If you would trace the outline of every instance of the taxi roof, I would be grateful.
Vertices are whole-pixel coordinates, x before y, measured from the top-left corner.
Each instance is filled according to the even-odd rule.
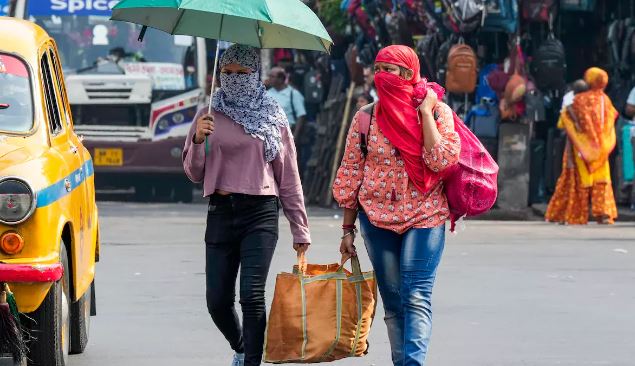
[[[0,16],[0,52],[13,53],[17,54],[28,60],[37,60],[37,53],[41,45],[51,38],[44,29],[32,22],[10,17],[4,17]]]

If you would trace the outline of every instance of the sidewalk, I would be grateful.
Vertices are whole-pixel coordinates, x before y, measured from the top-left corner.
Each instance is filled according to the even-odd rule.
[[[495,208],[484,214],[476,217],[468,218],[468,220],[508,221],[543,221],[545,213],[547,208],[547,204],[535,204],[523,210],[506,210]],[[342,211],[339,209],[325,208],[317,206],[308,206],[308,212],[309,216],[316,217],[341,217]],[[635,222],[635,211],[631,211],[628,207],[618,207],[618,217],[617,222]]]
[[[635,211],[630,210],[628,207],[622,206],[618,206],[618,215],[617,222],[635,222]],[[535,204],[531,207],[536,216],[543,218],[546,212],[547,208],[547,204]]]

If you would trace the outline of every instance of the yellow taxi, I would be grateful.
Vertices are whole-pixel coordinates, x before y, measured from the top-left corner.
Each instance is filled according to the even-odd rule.
[[[6,283],[14,294],[20,312],[25,314],[22,324],[31,336],[27,346],[29,362],[38,365],[66,365],[69,354],[83,352],[87,343],[91,316],[95,309],[94,285],[95,265],[99,258],[98,210],[95,203],[94,172],[90,154],[74,131],[60,60],[54,40],[41,28],[33,23],[0,16],[0,287]]]

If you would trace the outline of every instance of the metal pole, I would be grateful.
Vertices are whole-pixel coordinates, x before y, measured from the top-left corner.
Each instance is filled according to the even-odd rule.
[[[219,45],[220,41],[218,39],[216,42],[216,47],[214,63],[213,72],[212,84],[210,90],[210,96],[208,108],[208,114],[212,114],[212,98],[214,91],[214,90],[216,83],[216,79],[218,63],[219,53]]]

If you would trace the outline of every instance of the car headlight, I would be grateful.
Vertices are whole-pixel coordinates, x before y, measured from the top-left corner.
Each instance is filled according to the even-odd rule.
[[[0,222],[9,225],[13,225],[21,223],[29,218],[35,210],[36,202],[36,194],[27,182],[17,178],[10,177],[0,180]]]

